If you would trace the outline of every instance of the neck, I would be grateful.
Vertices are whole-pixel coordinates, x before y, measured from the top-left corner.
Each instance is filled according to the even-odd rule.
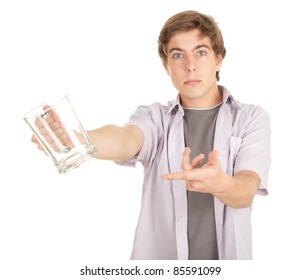
[[[223,99],[222,96],[219,91],[218,87],[216,85],[216,88],[211,90],[212,91],[203,94],[195,95],[185,95],[180,93],[180,97],[181,105],[186,108],[208,108],[212,107],[221,103]]]

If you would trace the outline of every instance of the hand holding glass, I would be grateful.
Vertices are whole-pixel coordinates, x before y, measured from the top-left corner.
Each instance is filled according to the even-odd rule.
[[[96,149],[90,140],[86,132],[77,117],[71,105],[67,96],[57,98],[41,105],[27,114],[24,119],[31,129],[39,144],[42,148],[52,159],[59,173],[64,173],[77,167],[91,159],[96,152]]]

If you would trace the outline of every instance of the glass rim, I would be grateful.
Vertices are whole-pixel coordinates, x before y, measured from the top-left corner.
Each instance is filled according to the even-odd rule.
[[[42,103],[31,110],[23,116],[23,118],[25,121],[30,118],[39,116],[44,113],[52,109],[60,102],[64,99],[67,99],[69,102],[68,96],[67,94],[63,94],[52,98]],[[46,110],[43,110],[43,107],[47,105],[48,106],[50,107]]]

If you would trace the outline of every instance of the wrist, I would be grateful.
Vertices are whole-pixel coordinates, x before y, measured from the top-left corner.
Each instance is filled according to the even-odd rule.
[[[233,193],[235,193],[236,185],[237,187],[238,182],[236,178],[225,173],[224,173],[221,179],[220,178],[220,183],[218,187],[216,192],[211,194],[223,201],[224,199],[230,196],[232,196]]]

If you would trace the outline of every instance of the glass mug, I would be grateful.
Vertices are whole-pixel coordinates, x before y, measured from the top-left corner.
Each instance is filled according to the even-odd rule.
[[[47,154],[53,161],[59,173],[65,173],[77,167],[90,160],[94,156],[97,151],[77,117],[71,105],[67,95],[61,97],[55,98],[39,106],[28,113],[24,117],[25,122],[29,125],[33,133]]]

